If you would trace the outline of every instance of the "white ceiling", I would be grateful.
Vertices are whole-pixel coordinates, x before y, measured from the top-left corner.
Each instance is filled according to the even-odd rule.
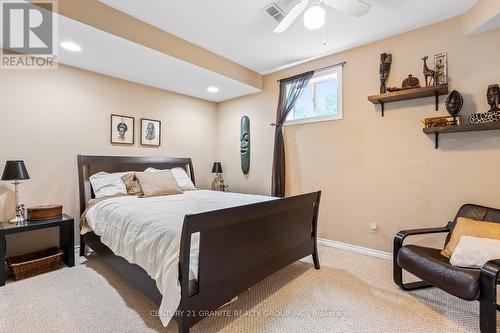
[[[284,33],[277,35],[272,32],[277,23],[261,10],[273,0],[219,0],[215,1],[199,0],[166,1],[162,0],[99,0],[119,10],[242,65],[264,74],[321,56],[357,46],[398,34],[461,14],[478,1],[475,0],[364,0],[372,4],[372,9],[367,15],[361,18],[354,17],[327,7],[327,46],[322,46],[322,30],[309,31],[304,28],[302,18],[298,20]],[[295,0],[274,0],[286,12],[300,1]]]
[[[143,46],[60,15],[58,15],[58,36],[59,42],[66,41],[73,41],[82,47],[82,52],[71,52],[59,47],[57,56],[60,63],[118,78],[214,102],[218,102],[259,92],[260,90],[246,84],[157,51]],[[219,88],[219,93],[211,94],[206,90],[210,86],[215,86]],[[2,42],[0,37],[0,47],[2,47]]]
[[[59,41],[74,41],[82,47],[82,51],[77,53],[67,51],[60,48],[58,57],[60,63],[142,84],[215,102],[221,101],[258,92],[259,90],[246,84],[162,53],[73,20],[60,15],[59,22]],[[216,86],[221,90],[215,95],[206,91],[208,86]]]

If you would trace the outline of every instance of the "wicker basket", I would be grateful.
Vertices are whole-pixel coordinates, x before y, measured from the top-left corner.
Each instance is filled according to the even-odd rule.
[[[14,280],[18,280],[23,279],[58,269],[63,252],[56,247],[33,252],[22,255],[9,257],[6,261],[12,273]]]

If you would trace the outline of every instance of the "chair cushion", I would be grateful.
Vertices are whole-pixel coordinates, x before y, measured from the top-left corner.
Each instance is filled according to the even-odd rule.
[[[459,217],[453,231],[450,239],[445,248],[441,253],[444,257],[451,258],[454,250],[457,246],[462,236],[470,236],[484,238],[496,239],[500,240],[500,224],[495,222],[479,221],[463,217]]]
[[[439,254],[441,250],[413,245],[406,245],[401,248],[398,253],[397,260],[398,264],[404,269],[416,276],[449,293],[465,300],[477,300],[480,290],[479,285],[480,270],[457,267],[450,264],[447,258]]]

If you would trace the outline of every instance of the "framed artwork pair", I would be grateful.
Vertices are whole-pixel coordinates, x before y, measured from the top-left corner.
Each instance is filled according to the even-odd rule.
[[[135,141],[135,118],[128,116],[112,114],[111,119],[110,140],[112,144],[134,145]],[[140,118],[140,145],[149,146],[159,147],[161,144],[161,122],[162,121],[144,118]]]

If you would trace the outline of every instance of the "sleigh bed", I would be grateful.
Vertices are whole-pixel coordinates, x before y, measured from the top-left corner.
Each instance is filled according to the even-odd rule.
[[[277,198],[267,201],[198,213],[184,215],[178,257],[178,276],[181,298],[179,306],[173,317],[178,322],[179,332],[188,332],[191,327],[204,318],[204,314],[217,309],[268,276],[294,262],[312,254],[315,269],[320,269],[316,242],[318,213],[321,191],[284,198]],[[108,172],[142,171],[150,167],[160,169],[183,168],[195,183],[195,178],[191,158],[134,157],[89,156],[78,155],[78,170],[81,214],[85,211],[87,201],[93,198],[94,194],[88,177],[101,171]],[[161,294],[156,283],[143,268],[117,255],[92,231],[81,236],[80,256],[84,255],[86,246],[92,249],[111,267],[158,305],[165,296]],[[195,279],[190,278],[190,267],[192,239],[195,234],[199,235],[197,275]]]

